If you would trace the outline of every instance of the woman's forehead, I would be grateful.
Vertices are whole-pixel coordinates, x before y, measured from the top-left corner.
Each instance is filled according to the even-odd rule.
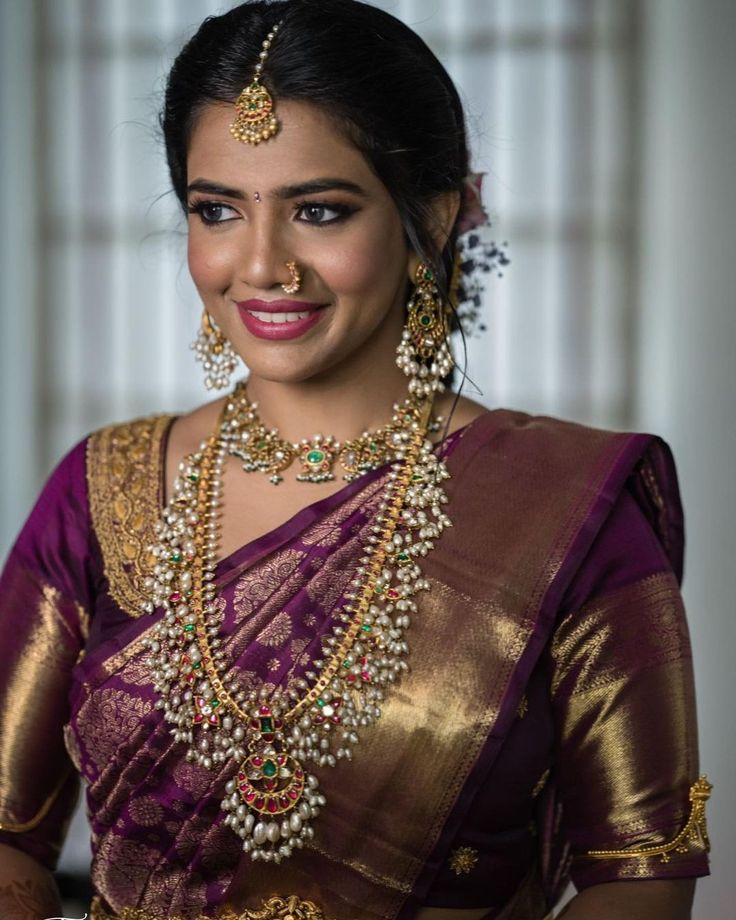
[[[305,102],[290,100],[277,103],[281,128],[275,136],[255,146],[233,139],[229,127],[235,114],[234,104],[212,103],[203,108],[195,121],[190,139],[187,160],[188,183],[201,176],[227,185],[258,182],[261,193],[318,177],[338,177],[351,181],[369,194],[378,193],[381,184],[363,155],[322,108]]]

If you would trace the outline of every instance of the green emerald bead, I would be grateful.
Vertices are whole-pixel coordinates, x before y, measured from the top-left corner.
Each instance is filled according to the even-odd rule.
[[[197,662],[192,665],[192,669],[194,670],[198,670],[201,669],[202,665],[201,662]]]
[[[325,706],[326,705],[326,701],[322,698],[318,698],[316,702],[317,702],[317,705],[321,708]]]
[[[306,461],[310,464],[319,464],[323,462],[325,458],[324,452],[320,450],[315,449],[308,452],[306,456]]]
[[[368,633],[372,631],[372,626],[368,624],[364,624],[361,628],[364,632]]]
[[[181,562],[183,557],[181,553],[177,552],[171,554],[169,558],[171,562],[176,563]]]
[[[424,327],[431,325],[432,319],[428,314],[422,314],[419,319],[421,325],[426,326]]]
[[[378,446],[375,442],[371,442],[369,445],[369,450],[374,453],[378,450]]]
[[[262,769],[262,774],[268,778],[271,778],[276,775],[277,767],[275,763],[271,760],[267,760]]]
[[[399,552],[396,557],[397,561],[402,562],[410,561],[409,560],[409,555],[405,552]]]
[[[192,482],[197,482],[199,478],[198,474],[195,473],[191,473],[187,478]]]
[[[348,669],[351,667],[351,663],[349,661],[345,660],[344,662],[343,660],[343,667],[347,669]]]
[[[263,733],[273,733],[274,730],[273,725],[273,720],[269,717],[260,717],[261,731]]]
[[[184,626],[184,631],[188,632],[192,632],[195,630],[195,626],[192,624],[188,624]]]
[[[211,699],[210,704],[213,709],[219,707],[221,704],[219,700],[217,699]]]
[[[383,586],[377,585],[374,589],[374,593],[379,595],[383,594],[384,590]]]

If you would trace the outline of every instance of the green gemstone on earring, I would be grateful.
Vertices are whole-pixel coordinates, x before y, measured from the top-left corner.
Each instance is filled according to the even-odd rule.
[[[428,314],[422,314],[419,318],[419,323],[425,327],[431,325],[432,319]]]
[[[277,770],[276,764],[271,760],[267,760],[262,768],[262,772],[265,777],[270,778],[275,777]]]
[[[434,276],[433,272],[429,269],[425,269],[424,274],[424,278],[426,281],[430,281],[434,280]]]

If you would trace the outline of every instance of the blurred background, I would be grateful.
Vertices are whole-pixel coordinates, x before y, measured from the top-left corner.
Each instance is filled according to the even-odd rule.
[[[732,917],[732,866],[736,861],[736,735],[730,710],[735,694],[736,462],[736,105],[736,2],[723,0],[387,0],[376,3],[415,27],[446,64],[466,100],[476,170],[487,172],[483,194],[494,221],[492,239],[509,242],[510,267],[488,283],[483,336],[470,340],[468,393],[486,404],[560,416],[599,426],[659,432],[671,445],[678,463],[686,513],[688,541],[684,590],[690,616],[700,708],[702,768],[716,785],[710,817],[714,877],[699,884],[695,920]],[[201,312],[186,269],[184,223],[170,191],[156,122],[165,73],[182,42],[205,16],[234,5],[210,0],[0,0],[0,199],[5,209],[0,225],[0,423],[3,432],[0,473],[0,551],[5,554],[45,478],[59,458],[92,428],[150,412],[184,410],[207,398],[189,347]],[[89,847],[80,813],[61,864],[71,894],[89,865]]]

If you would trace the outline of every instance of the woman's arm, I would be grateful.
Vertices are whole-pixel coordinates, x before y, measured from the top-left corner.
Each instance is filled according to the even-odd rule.
[[[58,889],[50,872],[34,859],[24,853],[4,844],[0,843],[0,916],[5,920],[40,920],[44,918],[61,916],[62,908]]]
[[[594,885],[580,892],[558,916],[560,920],[690,920],[696,879],[661,880],[621,881]]]

